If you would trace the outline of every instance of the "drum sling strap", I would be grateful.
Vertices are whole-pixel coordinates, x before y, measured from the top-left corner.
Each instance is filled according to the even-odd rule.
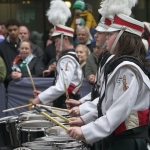
[[[102,68],[108,59],[112,54],[108,51],[105,52],[100,54],[100,55],[97,63],[95,59],[95,63],[97,64],[97,77],[96,82],[92,84],[91,97],[91,101],[92,101],[99,96],[98,87],[97,83],[98,79],[98,75],[99,71],[98,73],[99,69],[101,69]]]
[[[60,61],[58,60],[64,56],[68,56],[66,55],[71,56],[79,63],[79,61],[78,57],[74,54],[68,52],[75,52],[73,49],[71,50],[67,50],[61,54],[63,55],[57,60]],[[56,72],[55,76],[54,83],[56,83],[56,78],[58,73]]]
[[[121,57],[111,60],[107,63],[104,69],[104,73],[105,87],[106,90],[107,81],[107,78],[108,74],[109,74],[114,71],[115,68],[121,63],[125,61],[129,61],[134,63],[139,66],[146,75],[147,75],[147,70],[141,63],[137,58],[129,56],[121,56]],[[117,141],[125,139],[136,138],[144,138],[149,144],[150,142],[150,140],[148,136],[148,127],[146,126],[143,127],[145,127],[142,132],[141,132],[137,134],[133,134],[124,136],[124,134],[122,137],[118,136],[118,137],[113,134],[115,133],[113,133],[104,140],[107,141],[104,145],[105,145],[104,148],[105,146],[104,150],[107,150],[109,146],[116,142]],[[98,113],[98,117],[99,117],[103,116],[102,111],[102,102],[105,96],[105,90],[103,94],[99,99],[99,101],[97,105]],[[141,127],[137,127],[139,128],[142,128],[143,126]]]

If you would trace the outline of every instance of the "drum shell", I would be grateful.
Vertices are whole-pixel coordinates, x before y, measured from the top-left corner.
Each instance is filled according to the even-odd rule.
[[[40,129],[36,131],[34,129],[34,131],[27,129],[22,129],[24,128],[20,129],[19,133],[18,133],[20,138],[20,142],[22,143],[35,141],[36,138],[39,138],[44,136],[45,135],[43,130],[41,129]]]
[[[39,138],[45,136],[45,129],[51,126],[52,126],[54,125],[50,122],[45,120],[46,121],[42,120],[33,120],[31,121],[26,121],[22,122],[17,125],[17,130],[19,138],[21,142],[22,143],[31,142],[35,140],[37,138]]]
[[[10,135],[10,130],[9,123],[8,122],[9,118],[13,117],[11,116],[7,117],[5,117],[0,119],[0,147],[9,146],[11,146],[12,137]]]

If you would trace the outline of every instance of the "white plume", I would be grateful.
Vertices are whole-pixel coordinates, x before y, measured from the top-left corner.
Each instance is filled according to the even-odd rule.
[[[70,16],[71,18],[71,12],[70,10],[64,1],[60,0],[51,0],[50,5],[50,7],[46,14],[47,17],[48,15],[48,18],[49,22],[53,24],[55,26],[58,24],[65,25],[65,24],[67,21]]]
[[[126,15],[129,16],[131,15],[132,11],[131,12],[132,7],[134,7],[138,0],[104,0],[106,1],[102,1],[100,5],[102,7],[98,10],[99,12],[103,17],[112,18],[113,18],[115,14],[117,14],[121,13]]]

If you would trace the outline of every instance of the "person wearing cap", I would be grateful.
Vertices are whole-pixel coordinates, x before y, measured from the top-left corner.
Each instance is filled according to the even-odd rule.
[[[145,59],[146,54],[144,46],[142,42],[141,35],[144,27],[143,23],[123,14],[115,14],[113,23],[110,26],[108,30],[109,34],[106,41],[108,50],[115,55],[114,60],[110,63],[111,65],[107,65],[107,69],[112,65],[122,58],[127,58],[117,65],[114,69],[107,77],[103,86],[105,88],[105,92],[101,92],[98,105],[98,111],[95,110],[95,115],[99,116],[94,121],[90,114],[83,118],[82,116],[82,124],[80,121],[80,127],[72,127],[67,130],[70,136],[76,139],[85,138],[87,142],[91,144],[99,140],[103,140],[102,145],[103,149],[110,150],[147,150],[147,142],[149,142],[148,131],[147,126],[149,122],[149,116],[150,98],[149,94],[150,88],[149,80],[146,74],[146,69],[143,67],[149,67],[150,64]]]
[[[85,4],[83,0],[76,0],[76,1],[73,6],[74,11],[75,13],[73,21],[71,25],[71,29],[72,27],[75,31],[76,27],[76,20],[79,18],[83,18],[85,21],[85,25],[89,30],[93,27],[96,27],[97,25],[97,24],[93,16],[90,11],[85,10]]]
[[[95,54],[94,57],[94,58],[90,58],[93,57],[93,54],[90,55],[92,56],[87,58],[89,58],[89,64],[87,65],[91,65],[91,67],[95,68],[95,72],[98,74],[96,76],[91,74],[89,78],[94,82],[91,89],[92,89],[91,92],[84,97],[78,101],[72,99],[68,100],[66,100],[67,105],[70,110],[69,112],[71,116],[81,116],[86,114],[94,109],[95,111],[95,108],[98,102],[98,98],[97,98],[99,94],[101,85],[103,80],[103,69],[104,67],[100,64],[95,64],[95,66],[92,66],[91,63],[92,62],[95,57]],[[94,37],[95,37],[96,42],[96,46],[98,49],[98,53],[102,52],[100,58],[101,61],[105,59],[106,62],[110,60],[113,56],[107,51],[106,50],[106,45],[105,43],[106,39],[107,34],[108,35],[107,31],[108,27],[111,23],[111,21],[107,18],[102,18],[100,21],[100,22],[96,28],[96,33]],[[92,145],[87,146],[92,150],[99,149],[100,147],[100,146],[99,142],[97,142]],[[106,56],[110,56],[108,57],[106,59]],[[98,69],[96,68],[97,66],[98,68]],[[77,119],[76,121],[78,121]]]
[[[68,94],[69,94],[69,97],[72,98],[78,99],[78,92],[80,87],[82,83],[83,75],[82,70],[80,66],[79,61],[74,50],[73,41],[74,30],[73,29],[63,25],[60,25],[60,24],[55,26],[55,29],[52,35],[53,39],[54,39],[55,43],[56,50],[60,50],[61,54],[59,55],[61,55],[57,63],[57,67],[56,68],[57,74],[55,80],[55,85],[50,87],[43,92],[40,93],[39,91],[34,91],[34,94],[40,94],[33,100],[33,104],[37,104],[43,102],[41,103],[46,104],[50,102],[53,102],[53,105],[56,107],[62,108],[66,108],[65,101]]]
[[[95,105],[93,108],[92,105],[92,100],[94,100],[94,97],[97,98],[98,94],[94,95],[92,94],[94,93],[89,93],[84,97],[82,98],[78,101],[72,99],[68,100],[66,100],[66,103],[69,109],[71,109],[70,112],[70,114],[74,116],[83,115],[90,111],[92,110],[90,109],[95,109]],[[110,26],[111,22],[108,18],[102,18],[100,21],[100,22],[96,28],[96,32],[97,31],[95,35],[96,42],[96,46],[100,48],[103,52],[101,54],[101,59],[105,56],[105,52],[107,54],[108,51],[106,49],[106,37],[108,33],[107,32],[108,27]],[[103,70],[104,66],[101,66],[101,64],[97,65],[99,66],[97,74],[95,80],[93,79],[91,80],[94,80],[95,86],[99,87],[100,88],[103,76]],[[108,62],[113,56],[114,55],[108,55],[109,57],[104,61]],[[99,93],[99,89],[96,88],[97,93]],[[96,103],[94,101],[94,105],[96,104],[98,99],[96,99]],[[92,79],[92,76],[91,77]]]

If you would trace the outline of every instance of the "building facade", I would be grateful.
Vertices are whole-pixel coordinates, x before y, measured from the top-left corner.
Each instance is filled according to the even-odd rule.
[[[15,18],[15,19],[19,20],[22,25],[26,25],[30,30],[33,38],[42,48],[44,48],[44,44],[47,37],[47,30],[53,26],[48,22],[46,15],[45,17],[46,12],[50,5],[50,0],[0,0],[0,22],[4,22],[11,18]],[[135,8],[133,8],[133,12],[132,16],[136,19],[140,20],[141,21],[145,21],[150,22],[150,0],[139,0],[139,1]],[[92,5],[93,13],[94,16],[97,22],[98,22],[99,18],[98,10],[100,7],[100,1],[96,0],[90,1],[92,0],[85,0],[85,3],[90,3],[88,4]],[[69,19],[67,23],[68,27],[69,25],[70,27],[73,16],[72,14],[72,18]],[[69,2],[73,5],[75,1],[76,0],[65,0],[67,1],[71,1]],[[73,15],[73,11],[71,8],[72,12]]]

